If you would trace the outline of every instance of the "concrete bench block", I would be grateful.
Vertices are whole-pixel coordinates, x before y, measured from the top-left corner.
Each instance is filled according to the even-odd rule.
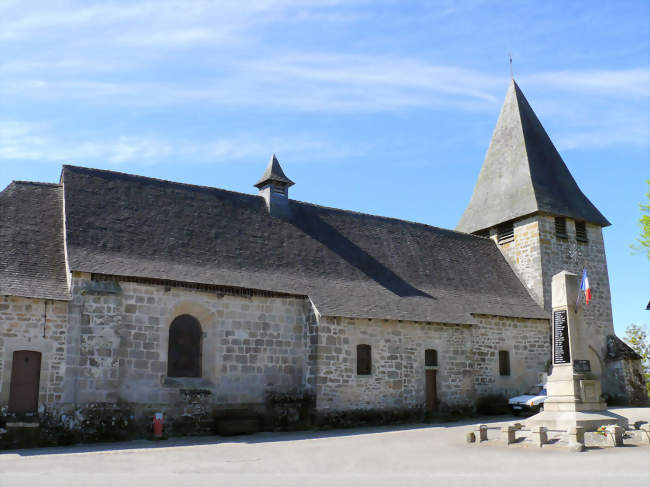
[[[479,425],[477,430],[479,433],[479,441],[487,441],[488,439],[488,429],[487,425]]]
[[[537,442],[540,449],[543,445],[548,444],[548,431],[546,427],[540,426],[538,428],[534,433],[536,436]]]
[[[609,425],[606,430],[609,435],[610,435],[611,439],[611,443],[614,447],[618,447],[623,446],[623,434],[624,432],[622,427],[618,425]]]
[[[585,446],[584,427],[577,426],[575,427],[571,427],[568,432],[569,442],[568,448],[570,450],[568,451],[579,452],[585,451]]]
[[[509,445],[515,442],[515,436],[516,428],[512,426],[506,426],[501,428],[502,437],[505,444]]]

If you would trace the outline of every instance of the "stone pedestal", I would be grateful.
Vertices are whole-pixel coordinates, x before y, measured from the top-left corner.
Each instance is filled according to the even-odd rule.
[[[578,282],[575,274],[564,271],[552,277],[552,307],[553,370],[547,381],[547,389],[548,397],[544,403],[544,411],[526,420],[527,426],[531,428],[543,426],[549,429],[566,430],[577,427],[583,427],[585,431],[593,431],[601,425],[617,424],[623,427],[627,426],[627,419],[607,411],[606,404],[601,397],[601,386],[600,377],[592,374],[588,357],[587,348],[589,328],[584,321],[582,309],[576,306],[578,295]]]

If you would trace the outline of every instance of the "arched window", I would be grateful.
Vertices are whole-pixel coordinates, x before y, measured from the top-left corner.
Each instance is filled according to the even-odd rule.
[[[425,352],[425,366],[429,367],[433,367],[438,365],[437,351],[434,349],[426,349]]]
[[[181,315],[174,319],[169,330],[168,359],[167,377],[201,377],[201,339],[202,333],[200,324],[197,319],[189,315]]]
[[[357,375],[371,375],[372,366],[371,359],[371,346],[366,344],[357,345]]]

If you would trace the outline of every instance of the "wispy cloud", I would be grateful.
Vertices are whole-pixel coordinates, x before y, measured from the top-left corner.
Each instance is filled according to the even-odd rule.
[[[541,85],[560,91],[571,91],[592,94],[602,94],[612,97],[650,97],[650,68],[644,67],[643,68],[612,70],[568,70],[535,74],[523,77],[528,83]]]
[[[118,43],[126,40],[131,44],[158,45],[164,42],[171,46],[178,42],[184,45],[210,42],[224,37],[211,35],[215,32],[227,32],[234,35],[253,25],[274,22],[304,8],[309,8],[312,14],[343,2],[336,0],[257,0],[249,2],[234,0],[222,0],[215,2],[204,0],[159,0],[132,2],[30,2],[30,9],[21,9],[19,3],[5,5],[3,28],[0,32],[0,40],[15,41],[31,40],[35,34],[47,37],[56,37],[69,40],[69,33],[91,29],[99,33],[119,23],[121,35],[103,36],[101,40]],[[86,41],[92,43],[94,39],[90,38]],[[152,38],[157,41],[152,44]]]
[[[0,160],[52,162],[59,163],[89,163],[99,161],[118,166],[127,163],[131,164],[152,165],[176,160],[198,164],[241,160],[251,158],[263,161],[274,151],[296,162],[329,160],[352,156],[357,150],[334,143],[325,139],[304,134],[297,134],[284,137],[258,135],[253,137],[240,135],[196,141],[184,139],[162,139],[156,136],[144,135],[108,137],[100,140],[82,136],[71,138],[56,137],[54,128],[45,124],[33,124],[17,121],[0,121]]]
[[[135,105],[171,105],[191,102],[210,103],[217,105],[233,105],[278,107],[287,110],[337,112],[356,111],[379,111],[409,108],[455,107],[472,110],[495,106],[501,97],[494,94],[504,85],[505,79],[466,69],[450,66],[438,66],[411,59],[371,56],[322,53],[300,53],[293,55],[260,59],[228,60],[216,66],[207,63],[203,68],[207,73],[197,79],[173,83],[167,79],[158,81],[138,79],[98,79],[94,72],[87,73],[87,79],[68,79],[65,75],[43,79],[36,77],[38,70],[48,70],[45,63],[27,64],[12,63],[9,67],[17,76],[0,81],[2,90],[15,96],[64,99],[89,99],[96,103]],[[54,68],[65,68],[66,64],[55,63]]]
[[[24,120],[25,107],[56,106],[62,114],[68,109],[137,112],[189,109],[270,110],[292,116],[317,113],[349,116],[416,111],[498,113],[508,78],[480,69],[480,63],[463,65],[462,55],[455,64],[412,50],[373,50],[373,33],[366,32],[365,46],[330,42],[339,27],[371,12],[364,0],[257,0],[253,2],[193,0],[147,0],[128,2],[31,2],[27,9],[22,2],[1,2],[0,48],[9,53],[0,60],[0,84],[6,116]],[[648,145],[649,133],[650,70],[642,64],[634,69],[577,69],[531,73],[520,78],[523,89],[535,91],[534,109],[561,127],[560,146],[575,147],[625,144]],[[70,148],[84,147],[89,157],[101,153],[116,162],[172,156],[188,143],[175,139],[171,148],[166,137],[145,135],[130,137],[141,130],[136,126],[108,143],[95,136],[65,145],[55,144],[62,155]],[[292,28],[302,26],[297,19],[328,33],[325,44],[291,41]],[[53,153],[38,149],[40,135],[30,132],[18,143],[0,150],[5,156],[12,150],[23,158],[31,154]],[[457,2],[445,1],[431,8],[428,18],[444,30],[459,7]],[[217,154],[236,158],[244,150],[229,139],[222,142]],[[396,9],[403,22],[414,21],[401,8]],[[244,143],[255,145],[256,138],[250,135]],[[462,15],[468,15],[468,4],[464,4]]]
[[[647,148],[650,144],[650,68],[641,68],[616,70],[570,70],[555,72],[539,73],[522,77],[522,82],[537,94],[533,108],[541,115],[563,130],[553,138],[560,149],[574,149],[587,147],[601,148],[625,145]]]

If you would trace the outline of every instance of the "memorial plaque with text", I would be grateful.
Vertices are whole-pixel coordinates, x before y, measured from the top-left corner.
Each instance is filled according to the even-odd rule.
[[[566,364],[571,362],[568,329],[567,310],[561,310],[553,312],[553,321],[554,357],[553,364]]]
[[[574,372],[579,373],[591,372],[590,364],[590,361],[588,360],[574,360]]]

